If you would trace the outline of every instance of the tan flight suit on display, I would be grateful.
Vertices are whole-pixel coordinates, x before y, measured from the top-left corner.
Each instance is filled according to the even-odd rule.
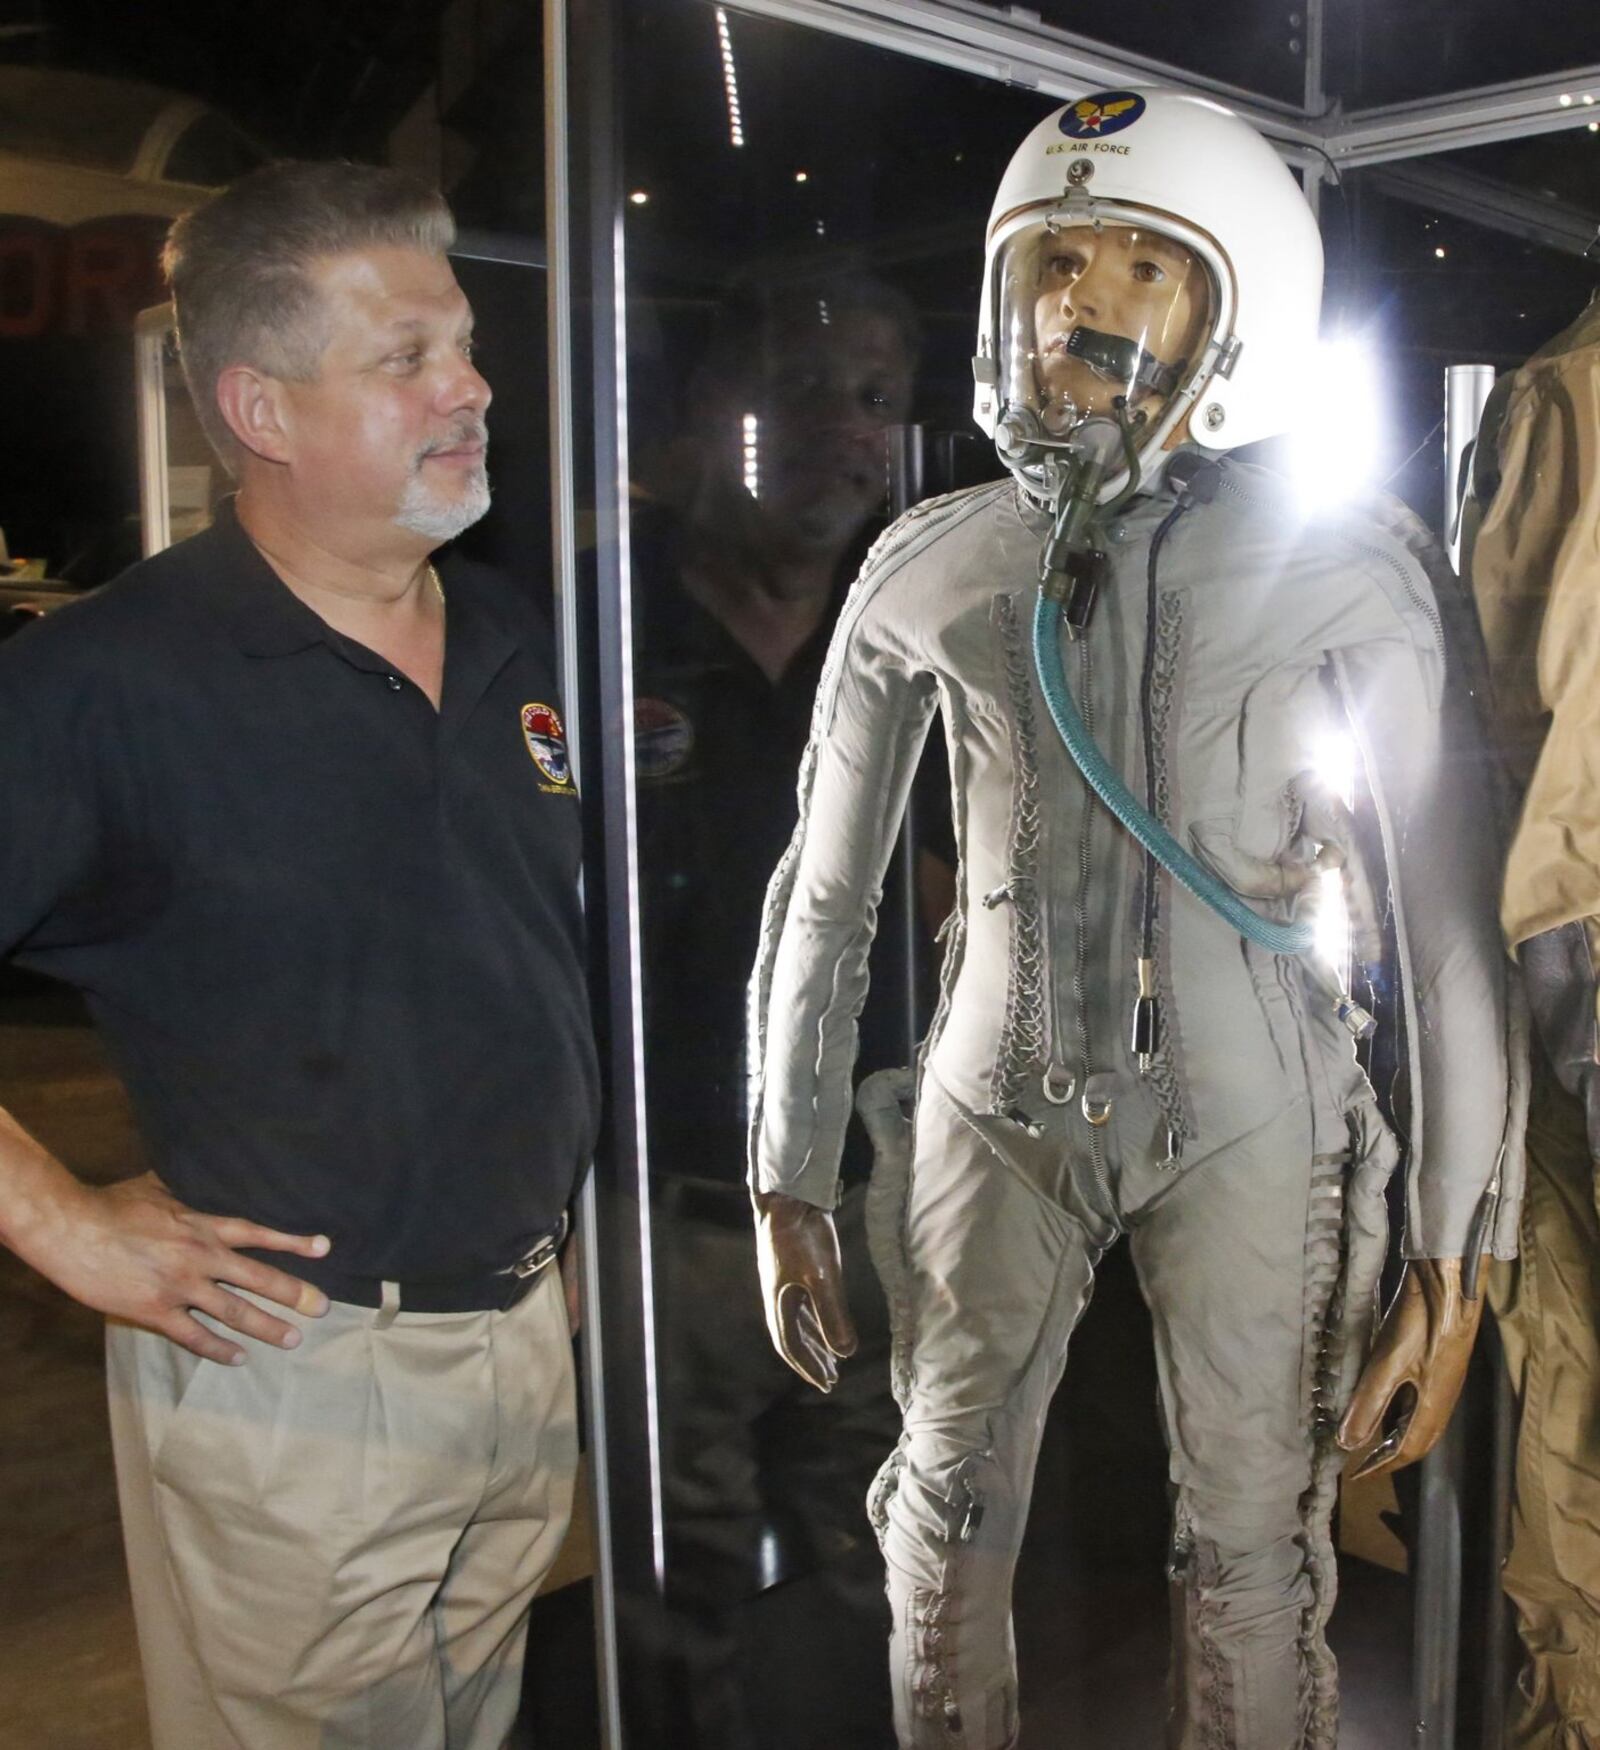
[[[1600,300],[1599,294],[1582,316],[1496,391],[1480,437],[1481,465],[1497,450],[1499,476],[1472,550],[1471,575],[1488,648],[1501,744],[1525,797],[1506,872],[1501,915],[1507,942],[1523,967],[1537,1034],[1519,1262],[1497,1266],[1491,1291],[1521,1412],[1511,1555],[1504,1576],[1527,1655],[1508,1745],[1553,1750],[1600,1750],[1600,1177],[1600,1067],[1597,1063],[1596,965],[1600,962]]]

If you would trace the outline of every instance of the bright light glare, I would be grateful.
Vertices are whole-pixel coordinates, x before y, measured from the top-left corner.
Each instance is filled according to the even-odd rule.
[[[728,113],[731,145],[741,149],[745,142],[730,24],[726,11],[719,6],[715,13]]]
[[[1356,771],[1356,750],[1353,738],[1345,731],[1329,731],[1319,739],[1313,751],[1313,762],[1316,773],[1328,790],[1348,807],[1353,806]]]
[[[1344,878],[1341,870],[1325,870],[1320,876],[1319,902],[1315,924],[1315,952],[1333,969],[1343,983],[1348,977],[1351,953],[1350,924],[1344,891]],[[1330,730],[1313,750],[1313,767],[1326,789],[1349,807],[1353,805],[1356,768],[1356,748],[1351,735]]]
[[[639,206],[647,205],[650,197],[647,191],[637,190],[630,194],[629,199],[632,204]]]
[[[754,413],[743,415],[741,432],[744,487],[753,499],[759,497],[759,419]]]
[[[1381,381],[1377,354],[1369,341],[1361,335],[1347,333],[1323,339],[1312,356],[1300,399],[1300,415],[1289,446],[1290,466],[1299,503],[1307,514],[1329,509],[1351,500],[1385,476],[1390,442],[1387,403]]]

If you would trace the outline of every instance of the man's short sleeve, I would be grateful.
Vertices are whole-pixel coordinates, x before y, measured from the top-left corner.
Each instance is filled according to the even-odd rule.
[[[64,906],[89,884],[97,859],[99,836],[95,787],[79,742],[84,729],[74,709],[72,689],[51,671],[58,665],[41,659],[42,628],[15,635],[0,651],[0,957],[24,957],[29,948],[58,940]]]

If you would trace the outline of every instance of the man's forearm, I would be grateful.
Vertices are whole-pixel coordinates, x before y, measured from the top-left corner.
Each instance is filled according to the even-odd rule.
[[[52,1240],[85,1209],[89,1193],[76,1177],[6,1111],[0,1107],[0,1242],[43,1273],[50,1274],[43,1261],[52,1248]]]
[[[286,1234],[241,1218],[199,1214],[172,1197],[153,1172],[101,1188],[84,1185],[6,1112],[0,1109],[0,1241],[70,1296],[105,1314],[155,1330],[211,1361],[240,1362],[245,1352],[195,1315],[257,1340],[293,1348],[300,1340],[299,1330],[234,1291],[240,1288],[314,1318],[327,1310],[328,1299],[316,1286],[241,1253],[241,1248],[268,1249],[320,1258],[330,1249],[326,1236]]]

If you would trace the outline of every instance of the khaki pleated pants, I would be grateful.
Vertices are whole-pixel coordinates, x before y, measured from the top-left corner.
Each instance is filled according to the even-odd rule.
[[[335,1302],[323,1319],[300,1319],[302,1346],[288,1351],[250,1342],[245,1366],[206,1363],[155,1334],[115,1323],[107,1330],[110,1409],[124,1531],[155,1750],[500,1750],[516,1718],[529,1603],[559,1552],[569,1520],[577,1454],[574,1376],[560,1277],[552,1267],[511,1311],[438,1314],[380,1312]]]

